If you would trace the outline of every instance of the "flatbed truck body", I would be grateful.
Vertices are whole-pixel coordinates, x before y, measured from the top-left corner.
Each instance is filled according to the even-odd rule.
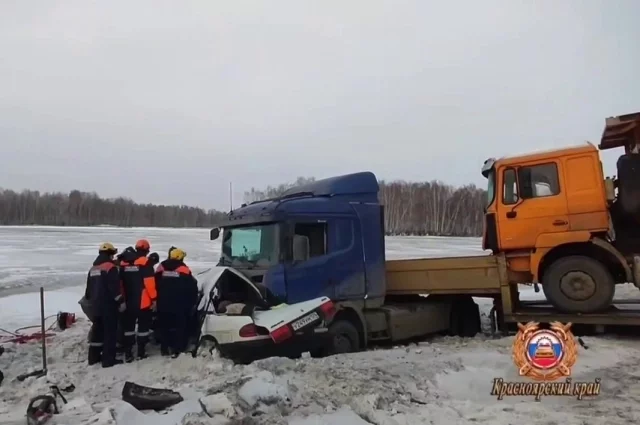
[[[518,284],[514,282],[514,277],[509,277],[506,255],[500,255],[470,256],[387,261],[387,295],[423,294],[446,295],[470,294],[476,297],[486,297],[494,299],[496,311],[500,317],[496,326],[500,328],[512,323],[522,323],[531,321],[546,322],[560,321],[564,323],[571,322],[576,324],[614,326],[640,326],[640,299],[614,299],[611,307],[603,312],[584,314],[561,313],[545,300],[532,301],[520,300]]]

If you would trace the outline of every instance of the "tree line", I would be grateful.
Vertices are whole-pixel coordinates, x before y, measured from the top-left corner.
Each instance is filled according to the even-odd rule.
[[[104,199],[94,193],[88,193],[74,190],[67,194],[61,193],[41,193],[37,191],[26,190],[19,193],[11,190],[0,190],[0,225],[40,225],[63,226],[85,226],[108,225],[127,227],[210,227],[226,215],[222,212],[187,206],[140,204],[126,198]]]
[[[379,201],[385,206],[385,230],[388,235],[429,235],[452,236],[482,236],[483,218],[487,195],[485,190],[472,185],[457,187],[435,180],[430,182],[380,181]],[[275,186],[268,186],[264,189],[252,188],[244,193],[244,199],[246,203],[278,197],[290,188],[314,181],[314,178],[298,177],[296,181]]]
[[[109,225],[127,227],[211,227],[225,217],[225,212],[188,206],[140,204],[126,198],[104,199],[96,194],[74,190],[69,193],[44,193],[28,190],[17,192],[10,190],[0,190],[0,225],[29,225],[84,226]],[[483,210],[486,199],[486,191],[471,185],[456,188],[439,181],[424,182],[380,181],[379,199],[385,206],[385,230],[388,235],[422,235],[477,236],[482,235],[483,221]],[[252,188],[244,193],[244,203],[278,197],[291,187],[313,182],[315,178],[299,177],[296,181],[262,189]]]

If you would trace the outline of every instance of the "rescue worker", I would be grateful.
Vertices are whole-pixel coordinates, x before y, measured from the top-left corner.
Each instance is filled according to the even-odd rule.
[[[114,258],[117,250],[111,243],[106,242],[100,245],[97,257],[88,273],[85,296],[91,303],[93,311],[93,319],[91,328],[88,355],[88,362],[90,366],[101,361],[102,367],[109,367],[123,362],[116,359],[116,347],[118,326],[118,313],[125,311],[126,307],[122,285]]]
[[[121,354],[125,352],[125,342],[124,333],[126,313],[120,313],[118,316],[118,325],[117,348],[117,353]],[[116,263],[119,267],[122,262],[124,257],[131,255],[135,252],[134,246],[129,246],[121,253],[116,256]]]
[[[136,242],[134,251],[123,256],[120,265],[120,273],[123,281],[125,297],[128,307],[125,314],[124,329],[125,362],[133,362],[133,345],[137,343],[137,359],[147,358],[146,347],[149,340],[151,322],[157,296],[153,264],[146,258],[151,246],[147,240],[141,239]]]
[[[156,270],[156,276],[158,296],[157,308],[161,347],[161,354],[165,356],[171,354],[174,359],[186,350],[190,333],[188,327],[193,308],[197,300],[198,292],[197,281],[189,268],[184,262],[187,253],[179,248],[173,248],[169,253],[169,258],[161,263]]]
[[[157,316],[156,312],[152,312],[152,318],[150,324],[150,335],[153,336],[153,341],[149,340],[149,342],[152,342],[158,345],[159,341],[157,331]],[[155,269],[156,265],[160,262],[160,258],[158,252],[154,252],[148,255],[148,259],[151,266]]]

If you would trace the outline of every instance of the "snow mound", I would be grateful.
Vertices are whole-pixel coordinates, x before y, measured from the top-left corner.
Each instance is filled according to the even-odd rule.
[[[259,402],[266,404],[275,404],[281,402],[289,402],[289,391],[286,382],[276,382],[276,379],[272,373],[268,371],[261,371],[258,375],[247,382],[238,390],[238,397],[250,407],[254,406]]]
[[[209,416],[220,415],[224,416],[228,418],[234,416],[235,412],[233,405],[226,395],[223,393],[218,393],[205,397],[201,398],[200,402],[205,413],[207,413]]]
[[[311,415],[305,418],[292,417],[288,422],[289,425],[366,425],[370,425],[371,423],[364,420],[350,409],[345,407],[335,412],[322,415]]]
[[[30,398],[47,392],[52,384],[62,388],[74,384],[75,390],[64,394],[70,403],[60,403],[61,412],[48,424],[136,425],[198,425],[245,424],[258,425],[361,424],[390,425],[451,424],[502,425],[525,422],[531,425],[561,423],[565,425],[591,424],[611,425],[640,422],[640,374],[636,366],[640,360],[640,347],[635,340],[617,339],[613,337],[584,337],[588,350],[580,348],[578,360],[573,370],[573,381],[602,380],[601,396],[580,401],[572,397],[543,397],[540,402],[521,397],[507,397],[500,401],[490,395],[493,379],[499,377],[509,381],[520,380],[511,357],[512,337],[498,338],[482,336],[470,339],[440,337],[395,348],[378,348],[365,352],[314,359],[304,355],[302,359],[269,358],[244,366],[204,353],[194,358],[185,354],[174,360],[160,356],[156,347],[151,346],[148,359],[107,369],[86,365],[88,322],[79,321],[76,325],[52,338],[48,345],[48,376],[18,382],[15,378],[19,375],[41,367],[40,346],[37,342],[22,344],[8,344],[0,358],[0,368],[6,376],[0,387],[0,424],[23,424],[25,410]],[[185,400],[165,412],[140,412],[120,400],[123,386],[126,381],[155,388],[169,388],[180,393]]]

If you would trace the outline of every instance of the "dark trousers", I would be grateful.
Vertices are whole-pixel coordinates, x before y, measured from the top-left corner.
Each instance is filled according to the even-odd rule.
[[[125,347],[124,329],[125,327],[125,314],[123,313],[119,313],[118,316],[118,323],[117,346],[117,351],[118,353],[122,353],[124,351]]]
[[[133,310],[127,310],[124,314],[124,345],[126,353],[131,353],[134,344],[137,343],[138,353],[140,355],[144,354],[146,345],[148,343],[150,334],[150,327],[152,319],[152,311],[149,309],[137,309]],[[136,330],[136,323],[137,325],[137,333]]]
[[[97,317],[94,317],[91,328],[88,355],[88,363],[91,365],[101,362],[103,367],[109,367],[115,365],[116,355],[117,327],[117,316],[115,310],[112,315],[110,314]]]
[[[189,336],[187,327],[188,323],[188,316],[186,313],[172,312],[163,312],[158,314],[158,323],[160,332],[161,344],[161,350],[166,353],[170,348],[175,353],[180,353],[186,351]]]

